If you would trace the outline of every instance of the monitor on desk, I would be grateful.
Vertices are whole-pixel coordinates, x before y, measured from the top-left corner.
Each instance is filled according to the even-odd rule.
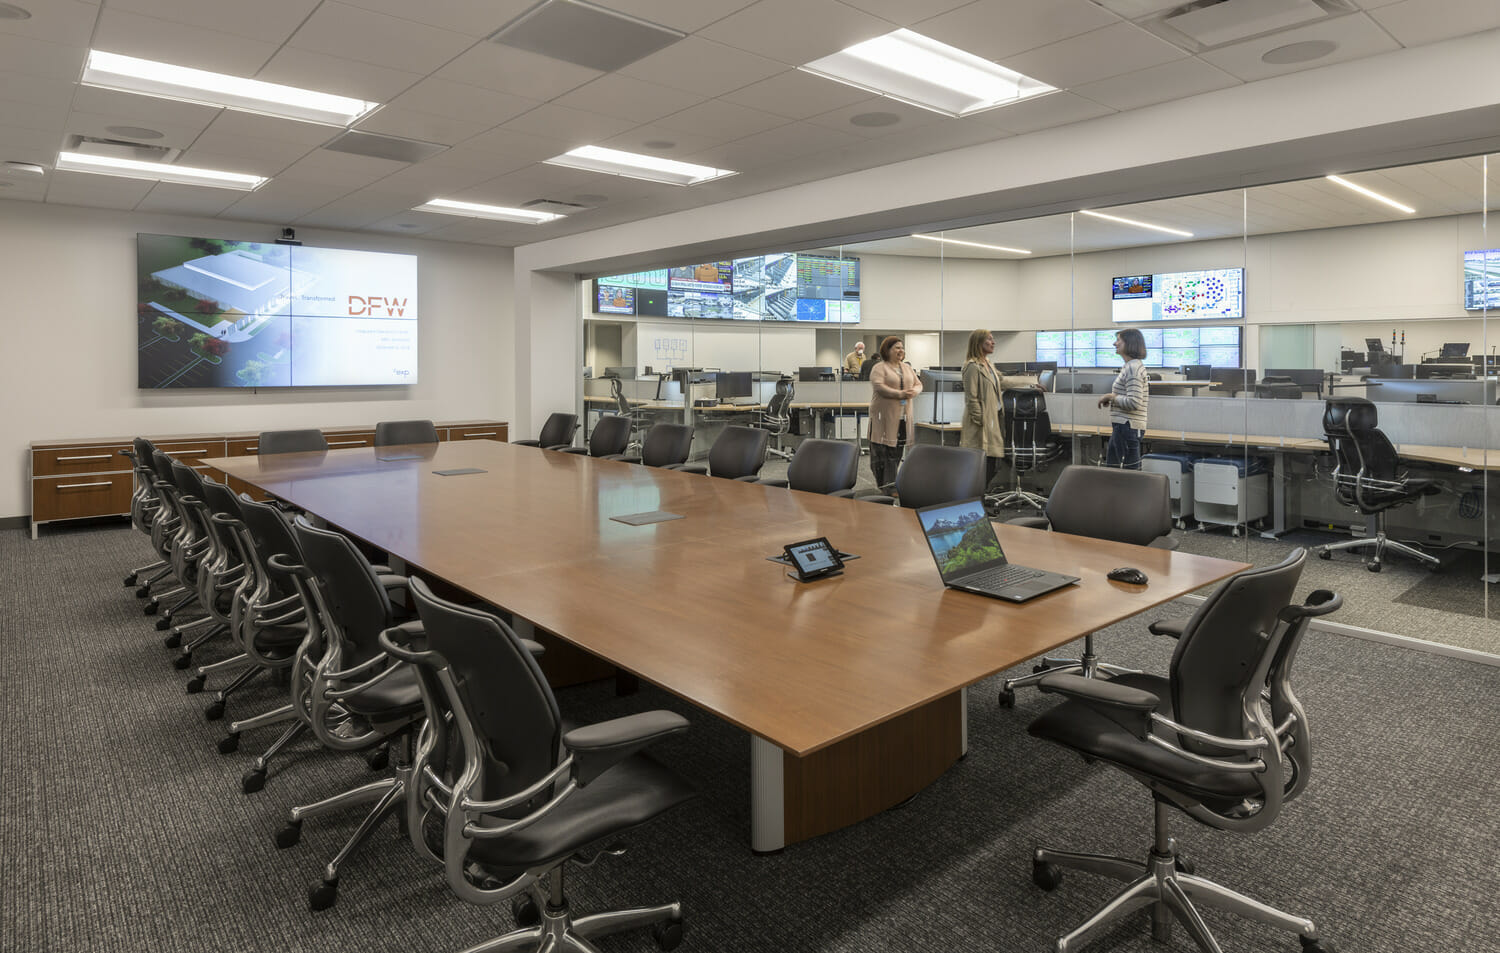
[[[636,368],[633,366],[606,366],[602,376],[605,378],[618,378],[624,380],[633,380],[636,376]]]
[[[813,382],[823,380],[834,380],[834,368],[830,366],[800,366],[797,379],[801,382]]]
[[[1315,368],[1273,369],[1268,368],[1265,372],[1266,377],[1277,376],[1288,378],[1298,385],[1302,391],[1321,395],[1326,374],[1321,369]]]
[[[1229,391],[1232,396],[1237,393],[1253,389],[1257,379],[1256,371],[1252,369],[1233,367],[1217,367],[1210,370],[1209,379],[1213,385],[1211,389]]]
[[[752,376],[751,372],[719,372],[716,376],[716,396],[720,402],[728,401],[738,398],[748,398],[753,396]]]
[[[1467,357],[1470,345],[1466,343],[1444,342],[1441,348],[1439,358],[1446,359],[1457,359],[1462,360]]]
[[[1025,373],[1039,374],[1046,371],[1056,371],[1058,362],[1054,361],[1030,361],[1025,363]]]
[[[1194,381],[1209,380],[1212,369],[1212,365],[1202,364],[1186,364],[1181,366],[1181,372],[1185,380]]]

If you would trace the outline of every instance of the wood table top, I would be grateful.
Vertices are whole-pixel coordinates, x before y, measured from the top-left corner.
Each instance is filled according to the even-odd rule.
[[[487,441],[206,460],[208,465],[263,488],[431,574],[507,610],[801,757],[1060,645],[1226,577],[1246,564],[1004,525],[996,528],[1011,561],[1081,577],[1081,584],[1017,605],[943,588],[911,510]],[[858,556],[840,577],[800,584],[764,557],[779,554],[784,544],[819,536]],[[1144,589],[1109,582],[1104,574],[1121,564],[1140,567],[1152,580]],[[632,527],[609,517],[660,510],[681,514],[683,519]],[[478,467],[481,474],[438,476],[433,470]]]

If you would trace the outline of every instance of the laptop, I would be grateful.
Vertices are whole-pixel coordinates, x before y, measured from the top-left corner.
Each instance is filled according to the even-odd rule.
[[[1078,582],[1078,577],[1008,563],[980,497],[918,509],[917,516],[945,586],[1018,603]]]

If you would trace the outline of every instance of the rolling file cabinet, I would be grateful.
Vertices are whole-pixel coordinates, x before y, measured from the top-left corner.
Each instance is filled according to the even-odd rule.
[[[1241,526],[1268,515],[1268,478],[1263,461],[1259,458],[1239,458],[1208,457],[1196,460],[1193,467],[1193,511],[1200,528],[1212,525],[1231,526],[1236,536]]]
[[[1194,465],[1197,458],[1193,454],[1181,453],[1153,453],[1142,456],[1142,471],[1163,473],[1168,478],[1171,507],[1171,514],[1178,528],[1185,528],[1186,521],[1194,515]]]

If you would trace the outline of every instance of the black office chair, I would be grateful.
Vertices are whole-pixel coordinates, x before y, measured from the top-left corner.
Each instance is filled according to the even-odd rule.
[[[644,438],[638,454],[622,454],[605,458],[662,468],[668,468],[685,463],[690,453],[694,432],[692,427],[684,424],[659,423],[652,426]]]
[[[437,429],[431,420],[419,420],[387,421],[377,422],[375,432],[374,447],[415,444],[432,444],[438,442]]]
[[[617,377],[610,377],[611,396],[616,404],[616,414],[628,418],[632,423],[632,434],[624,453],[638,453],[642,432],[645,428],[646,412],[642,405],[632,403],[624,394],[623,382]]]
[[[1155,805],[1154,842],[1144,864],[1113,856],[1036,849],[1032,857],[1034,883],[1049,891],[1060,885],[1065,867],[1124,880],[1130,885],[1085,922],[1057,941],[1057,951],[1073,951],[1140,907],[1150,906],[1153,939],[1169,941],[1173,917],[1182,923],[1204,953],[1220,951],[1194,904],[1220,908],[1299,935],[1305,953],[1332,951],[1333,943],[1322,940],[1314,921],[1284,913],[1191,873],[1169,832],[1169,808],[1176,808],[1207,827],[1232,832],[1255,832],[1273,824],[1285,803],[1300,794],[1310,780],[1311,756],[1308,716],[1291,687],[1291,668],[1309,620],[1339,609],[1341,598],[1326,590],[1314,591],[1301,606],[1291,602],[1307,553],[1298,548],[1278,566],[1244,571],[1222,583],[1196,611],[1174,650],[1167,678],[1137,673],[1105,681],[1058,673],[1041,681],[1040,690],[1068,699],[1031,723],[1030,734],[1075,750],[1089,762],[1100,761],[1120,769],[1150,789]]]
[[[1334,550],[1374,548],[1365,568],[1372,572],[1380,572],[1383,554],[1389,550],[1414,559],[1435,571],[1442,565],[1437,558],[1415,547],[1385,536],[1385,515],[1388,510],[1442,490],[1438,480],[1411,478],[1401,466],[1401,461],[1390,441],[1378,427],[1376,406],[1366,399],[1350,397],[1327,399],[1323,419],[1324,434],[1337,462],[1333,475],[1336,496],[1341,502],[1354,507],[1368,519],[1366,537],[1316,547],[1315,551],[1321,559],[1330,559]]]
[[[783,378],[776,383],[774,393],[763,412],[757,426],[766,431],[772,442],[767,453],[791,461],[794,453],[781,448],[781,438],[789,432],[791,421],[791,410],[790,405],[794,395],[794,383],[788,378]]]
[[[134,476],[131,505],[131,525],[149,538],[154,538],[155,522],[161,510],[161,501],[153,486],[154,474],[151,463],[155,448],[146,438],[135,437],[130,451],[122,451],[131,461]],[[166,558],[159,558],[149,563],[133,568],[125,576],[123,581],[125,588],[135,588],[135,594],[139,599],[148,596],[153,585],[171,575],[171,568]],[[142,581],[142,576],[150,576]]]
[[[1267,375],[1254,384],[1253,389],[1255,397],[1259,399],[1301,399],[1303,394],[1301,387],[1291,378],[1287,377]]]
[[[257,455],[265,455],[296,452],[326,451],[330,446],[321,431],[314,429],[267,431],[259,433],[257,443]]]
[[[878,495],[859,496],[860,500],[890,505],[899,501],[900,506],[913,509],[959,501],[981,496],[985,487],[985,468],[982,454],[976,449],[923,444],[909,448],[896,476],[896,496]]]
[[[769,439],[768,432],[759,428],[735,425],[725,427],[710,449],[707,466],[700,464],[679,464],[668,468],[682,471],[753,483],[764,463]]]
[[[570,730],[563,724],[554,695],[530,651],[503,622],[491,615],[438,598],[416,578],[410,588],[422,621],[387,630],[380,638],[387,652],[418,670],[427,718],[410,770],[411,788],[407,798],[407,829],[417,852],[443,865],[450,889],[467,902],[489,906],[510,899],[518,929],[480,946],[494,950],[593,951],[590,940],[623,930],[651,926],[659,948],[671,951],[682,939],[683,913],[679,903],[575,917],[564,894],[564,874],[569,859],[589,865],[604,855],[620,852],[612,843],[619,835],[696,796],[690,785],[641,751],[654,742],[685,731],[689,723],[672,711],[648,711]]]
[[[159,552],[168,563],[176,582],[175,587],[164,591],[153,591],[141,608],[145,615],[160,615],[156,622],[156,630],[163,631],[170,629],[176,614],[196,604],[197,561],[207,549],[208,544],[200,524],[181,502],[182,494],[176,483],[172,469],[173,459],[157,448],[152,455],[152,484],[161,504]],[[170,648],[181,644],[175,633],[166,637],[165,644]]]
[[[1004,494],[986,500],[995,509],[1023,505],[1040,510],[1048,504],[1045,496],[1025,490],[1021,485],[1022,474],[1041,469],[1064,453],[1062,445],[1053,438],[1043,392],[1028,388],[1010,388],[1002,393],[1006,429],[1007,453],[1014,478],[1014,486]]]
[[[538,438],[513,441],[516,445],[539,447],[551,450],[561,450],[570,446],[579,423],[577,414],[552,413],[543,425]]]
[[[767,478],[756,481],[764,485],[777,486],[852,499],[858,472],[859,453],[856,445],[843,440],[808,439],[800,443],[788,466],[786,478]]]
[[[229,631],[233,596],[243,579],[244,565],[226,530],[212,520],[212,510],[208,501],[208,480],[182,461],[173,460],[171,469],[180,504],[186,517],[192,521],[203,544],[195,561],[193,586],[197,595],[196,604],[204,610],[205,616],[191,622],[171,625],[167,614],[158,619],[157,626],[169,625],[172,634],[164,640],[169,647],[180,646],[182,650],[173,663],[176,668],[185,669],[191,666],[194,651],[209,640]],[[228,493],[227,487],[214,483],[217,490]]]
[[[587,447],[565,447],[562,452],[597,457],[612,457],[624,454],[627,449],[632,429],[632,423],[629,417],[614,415],[606,415],[601,417],[592,430]]]
[[[1070,465],[1062,470],[1047,502],[1045,516],[1018,518],[1008,522],[1070,534],[1165,549],[1177,548],[1171,536],[1172,524],[1169,480],[1165,474],[1104,467]],[[1094,648],[1094,634],[1087,634],[1081,658],[1044,657],[1029,675],[1003,681],[998,700],[1002,707],[1013,707],[1016,689],[1034,686],[1054,672],[1065,671],[1092,678],[1100,671],[1110,674],[1133,674],[1133,670],[1098,661]]]

